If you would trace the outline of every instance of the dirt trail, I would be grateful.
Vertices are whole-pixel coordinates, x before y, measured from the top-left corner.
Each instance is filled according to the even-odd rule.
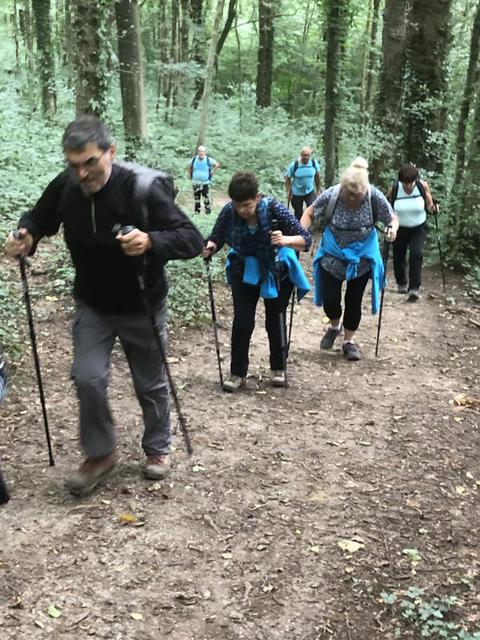
[[[117,473],[91,497],[76,501],[65,492],[64,478],[80,459],[76,442],[76,399],[68,377],[71,348],[67,318],[55,304],[43,312],[38,331],[57,466],[49,469],[33,377],[17,381],[0,413],[3,428],[0,446],[1,464],[12,490],[12,500],[0,513],[3,540],[0,549],[0,637],[4,640],[71,638],[206,640],[296,640],[393,638],[397,621],[378,593],[428,584],[432,592],[461,595],[456,617],[479,629],[478,588],[478,539],[480,518],[479,407],[470,405],[479,395],[479,307],[475,308],[452,278],[449,285],[450,304],[442,297],[438,274],[426,270],[422,301],[412,305],[393,292],[387,291],[379,359],[374,359],[375,321],[368,312],[368,296],[358,339],[365,358],[359,363],[346,363],[338,348],[321,354],[317,345],[326,325],[309,297],[296,309],[287,390],[275,390],[268,384],[268,361],[262,313],[258,320],[251,348],[251,367],[247,390],[231,396],[220,391],[211,328],[196,329],[171,336],[172,368],[193,435],[195,455],[188,460],[177,432],[172,476],[164,483],[148,483],[139,476],[141,420],[123,357],[116,353],[110,387],[122,459]],[[220,311],[220,336],[227,370],[231,314],[227,295]],[[423,558],[415,565],[404,549],[417,549]],[[56,619],[47,613],[52,604],[62,614]],[[416,637],[412,629],[400,637]],[[338,544],[348,540],[346,552]]]

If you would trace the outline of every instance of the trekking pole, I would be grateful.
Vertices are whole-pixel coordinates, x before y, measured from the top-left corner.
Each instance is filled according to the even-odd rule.
[[[280,287],[281,283],[280,272],[280,264],[278,256],[278,249],[274,248],[275,262],[275,276],[277,285],[279,310],[278,314],[280,333],[280,342],[282,358],[282,365],[285,376],[285,387],[288,387],[287,364],[287,345],[286,326],[284,312],[281,311],[280,302]],[[275,218],[271,218],[271,230],[275,231],[279,230],[279,221]]]
[[[384,272],[381,295],[379,314],[377,329],[376,343],[375,352],[375,357],[379,356],[378,355],[380,334],[383,310],[384,298],[387,276],[387,269],[390,247],[391,242],[387,242],[386,237],[384,240],[383,256]]]
[[[6,504],[9,500],[10,498],[8,490],[2,475],[0,471],[0,504]]]
[[[295,295],[296,289],[295,286],[292,292],[290,311],[289,327],[287,345],[287,354],[290,348],[291,338],[293,323],[293,319],[295,300]],[[287,202],[287,209],[290,210],[291,199],[292,195],[290,190],[288,195]],[[299,255],[297,252],[297,256]]]
[[[55,465],[53,456],[46,408],[46,404],[43,385],[41,374],[40,363],[38,354],[36,336],[34,328],[33,317],[30,297],[27,276],[27,261],[25,257],[21,255],[18,258],[20,268],[26,312],[28,321],[32,351],[35,366],[37,382],[42,410],[46,439],[47,443],[50,467]],[[14,238],[19,239],[18,232],[14,232]]]
[[[167,361],[164,347],[159,330],[157,326],[154,313],[148,299],[145,283],[145,275],[144,262],[142,259],[142,264],[137,275],[137,279],[139,286],[143,303],[150,321],[153,332],[165,370],[171,394],[173,398],[180,427],[181,432],[185,443],[188,454],[192,455],[193,451],[189,434],[186,420],[181,408],[175,384],[174,383],[169,365]],[[131,226],[120,227],[115,225],[112,231],[126,235],[137,227]]]
[[[218,326],[215,308],[213,289],[211,274],[210,269],[210,263],[211,257],[207,257],[209,258],[204,258],[204,262],[206,270],[211,312],[214,337],[217,359],[219,375],[220,385],[223,386],[223,379],[221,362],[220,345],[218,335]]]
[[[440,237],[439,227],[438,222],[438,204],[436,200],[433,200],[434,208],[434,215],[436,231],[438,249],[441,268],[442,281],[443,285],[443,290],[446,291],[446,279],[445,274],[443,254],[441,246]]]

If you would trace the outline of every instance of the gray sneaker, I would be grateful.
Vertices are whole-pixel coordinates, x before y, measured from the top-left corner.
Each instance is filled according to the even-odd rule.
[[[336,329],[336,328],[329,327],[322,338],[320,344],[320,349],[324,350],[328,350],[332,348],[336,339],[340,334],[341,331],[340,328]]]
[[[246,385],[246,378],[235,375],[232,375],[224,380],[222,387],[224,391],[231,393],[235,392]]]
[[[408,292],[408,302],[417,302],[420,298],[420,296],[418,292],[418,289],[410,289]]]
[[[272,375],[271,380],[272,386],[277,387],[285,387],[286,385],[286,372],[283,370],[272,370]]]
[[[397,293],[402,294],[407,294],[408,290],[408,286],[406,285],[397,284]]]
[[[361,359],[361,355],[359,350],[356,344],[351,342],[344,342],[342,348],[343,354],[348,361],[357,361]]]
[[[112,453],[99,458],[87,458],[67,482],[67,486],[71,494],[78,497],[86,495],[92,491],[100,481],[112,472],[116,464],[116,455]]]
[[[169,474],[171,467],[171,462],[169,454],[148,455],[143,468],[143,476],[148,479],[155,480],[160,480],[164,478]]]

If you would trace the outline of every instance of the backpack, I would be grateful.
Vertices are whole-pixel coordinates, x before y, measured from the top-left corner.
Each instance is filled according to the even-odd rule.
[[[207,164],[208,168],[208,177],[209,181],[211,180],[212,176],[212,167],[210,159],[208,155],[206,155]],[[195,155],[191,162],[190,169],[190,177],[192,177],[193,173],[193,169],[195,160],[198,158],[198,155]]]
[[[179,190],[175,187],[173,178],[167,172],[130,162],[114,160],[114,164],[133,172],[135,176],[134,197],[134,202],[138,208],[142,213],[143,223],[147,229],[148,213],[146,207],[146,200],[148,196],[150,188],[153,182],[157,182],[167,197],[173,201],[176,197]]]
[[[397,198],[398,191],[399,185],[399,180],[394,180],[392,187],[392,192],[390,198],[390,202],[392,206]],[[427,202],[426,197],[426,192],[424,187],[419,177],[415,182],[415,183],[425,203]],[[407,199],[405,197],[399,199]]]
[[[323,222],[323,229],[328,225],[333,215],[340,195],[341,185],[337,184],[333,189],[332,195],[330,197]],[[378,219],[378,209],[379,207],[376,189],[369,185],[368,190],[369,206],[373,222],[373,226],[376,226]]]
[[[291,178],[294,178],[299,165],[299,163],[298,159],[296,160],[295,160]],[[315,159],[311,158],[312,167],[313,167],[315,171],[315,175],[319,170],[319,166]]]

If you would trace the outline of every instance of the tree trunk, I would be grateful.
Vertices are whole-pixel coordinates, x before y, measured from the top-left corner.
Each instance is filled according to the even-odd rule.
[[[180,55],[179,57],[182,62],[187,62],[189,58],[189,0],[181,0],[181,12],[180,33],[179,37],[180,43]]]
[[[160,0],[160,39],[159,43],[160,65],[158,81],[157,102],[157,111],[159,107],[160,97],[162,95],[166,105],[169,92],[169,74],[167,68],[169,61],[169,35],[167,19],[168,21],[167,0]]]
[[[30,4],[30,0],[25,0],[23,3],[23,8],[19,8],[19,24],[25,47],[25,57],[28,69],[32,70],[33,50],[33,46],[34,38],[33,34],[34,30],[32,23],[32,14]]]
[[[205,52],[206,48],[205,31],[205,27],[203,13],[203,0],[190,0],[190,15],[192,23],[192,60],[196,63],[199,70],[205,69]],[[196,109],[203,93],[204,80],[202,76],[198,75],[195,81],[195,95],[191,105]]]
[[[441,171],[445,147],[445,141],[438,134],[443,132],[445,126],[446,114],[444,99],[446,87],[446,63],[450,33],[449,25],[451,0],[412,0],[412,8],[408,26],[406,55],[407,59],[408,81],[405,85],[405,98],[403,108],[403,128],[405,132],[406,159],[426,170]]]
[[[205,143],[206,138],[208,114],[208,101],[211,89],[212,89],[215,72],[216,51],[219,38],[224,6],[224,0],[217,0],[213,27],[206,68],[203,94],[200,103],[200,111],[201,111],[198,137],[197,142],[197,146]]]
[[[32,0],[32,6],[35,22],[37,45],[37,66],[41,85],[42,97],[42,110],[44,115],[49,117],[55,114],[56,110],[55,76],[54,59],[52,44],[50,22],[50,0]]]
[[[122,99],[123,119],[127,152],[127,157],[134,157],[136,148],[142,141],[146,134],[146,117],[144,96],[139,17],[137,0],[119,0],[115,5],[117,29],[120,78],[120,83]]]
[[[458,125],[456,145],[456,162],[454,187],[462,185],[465,165],[466,132],[466,128],[471,106],[471,102],[474,95],[476,82],[478,78],[478,63],[480,47],[480,2],[478,3],[471,35],[470,52],[469,63],[460,112]]]
[[[372,91],[374,74],[377,64],[377,51],[376,46],[379,16],[379,12],[380,0],[373,0],[373,12],[371,24],[368,61],[368,65],[366,77],[366,85],[364,113],[367,118],[371,108]]]
[[[93,3],[89,0],[72,0],[71,5],[72,31],[74,38],[72,49],[74,53],[74,60],[76,71],[76,108],[77,114],[88,113],[101,117],[105,111],[107,84],[105,69],[102,60],[102,51],[104,44],[100,36],[107,9],[107,1]]]
[[[336,124],[341,102],[339,87],[340,87],[341,57],[342,45],[346,37],[346,22],[345,18],[348,7],[348,0],[328,0],[326,7],[327,11],[326,26],[326,37],[327,45],[325,91],[325,114],[324,137],[325,161],[325,186],[327,187],[333,184],[338,168],[338,159],[337,155],[338,139]]]
[[[370,160],[370,174],[373,182],[386,186],[390,180],[392,167],[402,162],[404,158],[403,140],[401,133],[400,105],[402,100],[404,79],[408,4],[408,0],[386,0],[383,17],[382,50],[379,87],[377,97],[375,110],[376,120],[382,131],[382,145],[380,149]]]
[[[273,0],[259,0],[259,40],[257,66],[256,91],[256,105],[262,107],[267,107],[271,105],[272,80],[273,72],[274,21],[273,23],[274,9],[274,4]]]

